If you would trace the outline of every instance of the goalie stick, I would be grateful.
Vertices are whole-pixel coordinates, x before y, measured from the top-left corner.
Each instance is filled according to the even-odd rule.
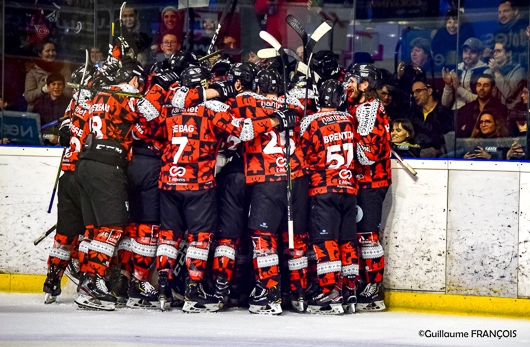
[[[292,217],[292,181],[291,176],[290,153],[290,129],[285,129],[285,156],[287,180],[287,211],[288,233],[288,245],[289,249],[294,249],[294,223]],[[276,52],[278,52],[282,62],[283,68],[284,98],[284,107],[287,107],[287,65],[286,67],[287,59],[287,55],[279,42],[269,33],[265,31],[261,31],[259,35],[262,39],[273,47]]]

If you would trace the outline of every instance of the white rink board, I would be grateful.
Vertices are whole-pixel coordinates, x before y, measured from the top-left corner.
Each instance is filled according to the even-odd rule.
[[[410,160],[410,164],[419,172],[414,179],[394,160],[392,164],[394,180],[384,205],[382,238],[386,254],[386,268],[385,284],[388,289],[456,294],[526,298],[530,297],[530,211],[530,184],[530,163],[517,166],[508,162],[506,171],[499,170],[502,163],[491,163],[491,171],[486,161],[474,166],[472,171],[464,171],[470,162]],[[0,219],[0,272],[16,274],[45,274],[47,257],[53,234],[36,247],[32,241],[56,222],[56,206],[50,214],[46,213],[62,150],[58,148],[17,148],[0,146]]]
[[[509,297],[517,297],[517,272],[519,181],[520,172],[484,171],[470,171],[451,170],[449,174],[447,245],[448,250],[447,267],[447,294],[454,294]]]
[[[411,291],[445,292],[446,244],[446,238],[447,176],[448,170],[419,170],[418,175],[413,178],[403,169],[393,169],[393,184],[390,189],[384,204],[383,241],[383,246],[385,250],[385,288]]]

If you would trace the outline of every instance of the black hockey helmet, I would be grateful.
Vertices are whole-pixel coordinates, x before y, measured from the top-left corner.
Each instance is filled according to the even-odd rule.
[[[137,61],[131,58],[125,56],[120,63],[120,67],[116,73],[115,78],[115,83],[117,84],[125,82],[128,82],[136,76],[139,78],[139,83],[142,84],[145,80],[145,73],[143,68],[141,64]]]
[[[221,57],[216,59],[213,63],[211,68],[211,72],[213,73],[215,77],[221,77],[226,75],[230,69],[232,64],[233,64],[233,60],[230,57],[226,56],[225,57]]]
[[[192,66],[185,69],[181,74],[181,84],[186,87],[195,87],[200,85],[205,87],[207,82],[209,82],[211,78],[211,72],[206,68],[202,66]]]
[[[292,77],[288,85],[289,90],[297,88],[303,88],[305,89],[307,84],[309,83],[308,88],[311,89],[312,87],[312,83],[311,78],[307,78],[307,77],[304,73],[296,72]]]
[[[258,72],[255,79],[256,86],[260,88],[260,93],[276,93],[280,94],[283,90],[283,83],[282,79],[280,75],[276,70],[270,69],[266,69]]]
[[[97,71],[95,67],[93,65],[89,64],[86,69],[86,74],[85,71],[85,66],[82,66],[77,69],[72,73],[71,78],[72,83],[76,84],[80,84],[84,74],[83,86],[84,85],[88,85],[88,83],[94,76],[94,75]]]
[[[334,79],[329,79],[322,83],[319,89],[319,96],[318,98],[320,107],[339,108],[342,104],[344,100],[345,93],[344,92],[344,88],[342,83]]]
[[[318,72],[322,77],[329,76],[338,70],[339,65],[338,60],[338,55],[334,53],[330,50],[323,50],[314,54],[312,61],[312,69]]]
[[[239,79],[244,89],[256,90],[255,89],[256,84],[255,79],[258,72],[258,68],[255,64],[248,62],[239,62],[232,65],[228,73],[228,80],[234,82]]]
[[[188,51],[178,51],[173,54],[169,59],[169,64],[170,68],[178,74],[180,74],[187,68],[191,66],[198,66],[199,64],[198,60],[195,54]]]
[[[346,80],[353,76],[357,78],[358,83],[361,83],[365,81],[369,81],[369,88],[373,89],[378,81],[382,80],[382,75],[380,71],[372,64],[354,64],[349,71],[346,76]]]

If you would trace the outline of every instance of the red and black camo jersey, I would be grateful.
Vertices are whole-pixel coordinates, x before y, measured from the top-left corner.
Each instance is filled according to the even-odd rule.
[[[126,83],[118,85],[107,87],[93,98],[90,110],[90,132],[95,134],[97,139],[106,140],[114,140],[123,146],[129,153],[133,139],[131,134],[133,125],[143,116],[148,123],[159,116],[161,107],[166,93],[160,86],[154,85],[146,94],[143,98],[138,98],[116,94],[122,92],[135,94],[140,91]]]
[[[298,99],[303,106],[307,108],[306,115],[311,115],[316,113],[317,107],[316,109],[317,101],[317,95],[310,87],[307,91],[307,106],[306,103],[306,88],[293,88],[288,92],[288,96],[294,98]]]
[[[356,129],[359,136],[359,142],[357,146],[356,175],[359,184],[359,188],[375,188],[388,187],[391,183],[390,136],[388,117],[383,107],[378,99],[372,99],[360,104],[348,107],[349,113],[353,115],[356,121]]]
[[[258,133],[272,130],[272,122],[267,116],[254,119],[244,119],[236,117],[229,111],[229,106],[222,102],[209,100],[195,107],[184,109],[174,108],[164,121],[166,137],[168,142],[165,148],[162,158],[164,162],[159,179],[159,188],[167,190],[203,190],[215,187],[214,173],[217,153],[220,142],[221,133],[230,134],[236,136],[242,141],[248,141],[254,138]]]
[[[245,143],[244,157],[245,165],[245,174],[247,184],[252,184],[258,182],[266,182],[287,181],[285,153],[285,132],[280,132],[274,128],[267,132],[262,133],[253,140]],[[237,95],[235,105],[232,110],[237,117],[246,118],[252,118],[266,116],[285,106],[283,98],[270,98],[251,92],[245,92]],[[292,177],[296,178],[302,175],[302,169],[307,166],[304,163],[304,157],[299,146],[299,129],[290,130],[290,161]],[[287,107],[297,109],[300,116],[303,111],[303,107],[297,99],[288,97],[287,100]]]
[[[305,154],[310,173],[310,184],[309,195],[312,196],[320,194],[335,193],[357,194],[358,186],[355,177],[355,155],[358,136],[355,129],[353,116],[346,112],[333,111],[329,112],[320,112],[304,118],[301,123],[300,146]]]
[[[62,160],[62,171],[74,171],[83,145],[88,134],[89,110],[91,106],[91,101],[92,95],[90,91],[82,89],[80,91],[76,92],[65,112],[65,116],[70,116],[70,121],[69,130],[71,137]]]

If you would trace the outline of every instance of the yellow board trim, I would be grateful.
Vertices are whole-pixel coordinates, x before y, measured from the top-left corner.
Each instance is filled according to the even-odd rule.
[[[389,311],[404,311],[434,313],[440,314],[441,313],[465,315],[472,315],[506,317],[524,319],[530,319],[530,299],[523,299],[492,297],[423,293],[418,293],[386,290],[385,295],[385,305]],[[15,293],[41,293],[46,276],[42,275],[10,274],[0,274],[0,292]],[[65,287],[68,279],[63,276],[62,283],[62,287]]]

